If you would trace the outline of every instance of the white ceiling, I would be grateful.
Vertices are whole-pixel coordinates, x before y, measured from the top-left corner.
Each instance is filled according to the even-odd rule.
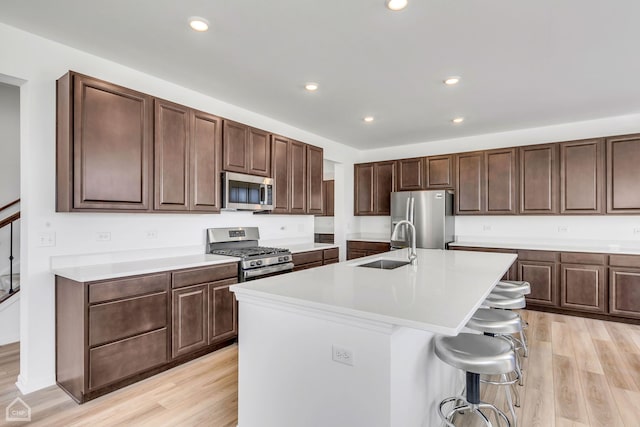
[[[635,0],[412,0],[403,12],[390,12],[382,0],[1,0],[0,22],[76,47],[348,145],[368,149],[640,112],[639,2]],[[187,27],[188,16],[200,15],[212,22],[208,33],[195,33]],[[463,76],[457,87],[445,87],[441,80],[450,75]],[[321,83],[318,93],[306,93],[302,87],[307,80]],[[465,123],[454,126],[450,121],[454,116],[465,116]],[[361,117],[372,114],[377,120],[366,125]]]

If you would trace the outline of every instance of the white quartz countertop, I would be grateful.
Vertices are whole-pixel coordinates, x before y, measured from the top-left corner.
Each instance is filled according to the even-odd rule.
[[[386,235],[369,233],[355,233],[347,236],[346,240],[359,241],[377,242],[388,243],[390,242],[390,235]]]
[[[529,242],[525,241],[519,242],[464,242],[458,242],[450,243],[449,247],[471,247],[486,248],[532,250],[555,251],[616,254],[640,255],[640,247],[627,246],[619,244],[611,244],[596,242],[583,242],[571,241],[566,243],[556,242]]]
[[[237,262],[239,259],[232,257],[207,254],[195,254],[182,256],[141,260],[124,262],[108,263],[102,264],[53,269],[54,274],[60,276],[79,282],[88,282],[144,274],[189,268],[208,266],[233,262]]]
[[[406,260],[408,251],[403,249],[349,261],[248,282],[230,287],[242,302],[243,296],[298,306],[304,308],[321,310],[368,320],[379,321],[449,335],[457,335],[516,258],[515,254],[504,254],[424,249],[418,249],[417,266],[407,265],[391,270],[360,267],[357,265],[381,259]]]
[[[340,246],[336,244],[312,243],[303,244],[285,245],[285,248],[289,249],[293,253],[297,253],[318,250],[322,250],[332,248],[337,248]]]

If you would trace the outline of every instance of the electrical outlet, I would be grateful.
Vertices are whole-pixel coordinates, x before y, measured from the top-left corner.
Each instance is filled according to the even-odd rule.
[[[41,247],[52,247],[56,245],[56,237],[55,232],[41,232],[38,237],[38,246]]]
[[[483,231],[490,231],[492,230],[492,226],[490,225],[483,225]]]
[[[111,233],[109,232],[97,232],[96,235],[96,241],[102,241],[102,242],[111,240]]]
[[[150,230],[146,231],[146,239],[153,240],[157,239],[158,237],[158,231],[156,230]]]
[[[354,359],[353,351],[350,349],[348,349],[334,345],[332,347],[332,357],[333,361],[351,366],[353,366],[354,362],[353,357]]]
[[[640,234],[640,227],[637,227],[633,228],[633,234],[636,235]]]
[[[562,226],[558,226],[558,229],[557,229],[559,233],[564,233],[568,232],[568,226],[564,226],[564,225]]]

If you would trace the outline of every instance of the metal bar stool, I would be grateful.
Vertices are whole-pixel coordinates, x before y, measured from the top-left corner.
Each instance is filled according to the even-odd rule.
[[[530,295],[531,291],[530,283],[525,281],[501,281],[495,286],[494,290],[503,291],[525,295]]]
[[[521,309],[526,307],[526,301],[523,293],[511,292],[494,289],[484,301],[483,305],[490,308],[508,310],[512,310]],[[528,348],[526,335],[524,331],[529,324],[517,313],[516,313],[522,325],[522,330],[520,334],[520,340],[522,344],[523,353],[524,357],[528,357]]]
[[[500,375],[504,378],[516,369],[516,356],[509,343],[505,340],[484,335],[462,333],[456,336],[438,336],[435,340],[435,353],[442,361],[454,367],[466,371],[466,395],[449,397],[440,402],[438,409],[439,414],[448,427],[456,427],[452,422],[454,414],[468,411],[481,417],[487,426],[491,427],[493,425],[480,409],[489,409],[494,412],[498,420],[502,419],[507,427],[511,426],[509,419],[503,412],[494,405],[480,400],[480,375]],[[443,407],[453,402],[455,406],[445,415],[443,411]]]
[[[480,381],[498,385],[509,385],[512,392],[515,398],[515,406],[520,407],[520,398],[519,393],[515,384],[517,380],[523,386],[523,379],[520,356],[518,350],[523,347],[521,341],[511,335],[515,333],[522,333],[522,325],[517,313],[507,310],[501,310],[482,308],[477,310],[467,324],[467,328],[481,332],[486,335],[493,336],[503,339],[510,343],[514,352],[516,353],[516,379],[507,383],[482,380]],[[512,404],[509,408],[515,425],[517,425],[517,418]],[[505,391],[509,394],[509,389]]]

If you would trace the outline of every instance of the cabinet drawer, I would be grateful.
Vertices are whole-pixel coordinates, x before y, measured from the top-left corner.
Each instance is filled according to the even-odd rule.
[[[323,251],[318,249],[317,251],[313,251],[298,253],[294,253],[292,256],[294,265],[296,266],[304,264],[319,262],[322,263],[323,259]]]
[[[163,364],[167,362],[167,328],[152,332],[91,349],[89,353],[89,389],[95,389]]]
[[[339,258],[339,248],[332,248],[330,249],[325,249],[323,255],[325,263],[326,261],[334,259]]]
[[[172,287],[177,288],[191,285],[207,283],[237,277],[238,275],[238,266],[236,262],[208,267],[182,271],[173,273]]]
[[[362,250],[348,249],[347,254],[347,260],[349,260],[363,257],[367,256],[367,255],[366,251]]]
[[[611,255],[609,259],[609,266],[629,267],[633,267],[640,268],[640,256],[636,255]]]
[[[380,242],[354,241],[347,241],[347,246],[348,250],[362,250],[376,252],[386,252],[390,250],[390,243]]]
[[[169,279],[168,273],[141,276],[109,281],[93,283],[89,285],[89,303],[97,303],[124,298],[127,298],[152,293],[166,291]]]
[[[93,346],[124,338],[163,327],[167,326],[167,311],[168,307],[167,292],[163,293],[94,305],[89,308],[89,345]]]
[[[318,262],[308,263],[307,264],[297,265],[294,264],[294,268],[293,271],[299,271],[312,268],[320,267],[323,265],[321,261]]]
[[[327,259],[324,261],[324,265],[326,265],[335,264],[339,262],[339,260],[338,258],[334,258],[332,259]]]
[[[518,259],[523,260],[532,261],[555,262],[559,260],[559,252],[542,251],[538,251],[520,250],[518,253]]]
[[[585,264],[598,265],[602,265],[606,264],[606,255],[602,254],[588,253],[561,253],[561,263]]]

